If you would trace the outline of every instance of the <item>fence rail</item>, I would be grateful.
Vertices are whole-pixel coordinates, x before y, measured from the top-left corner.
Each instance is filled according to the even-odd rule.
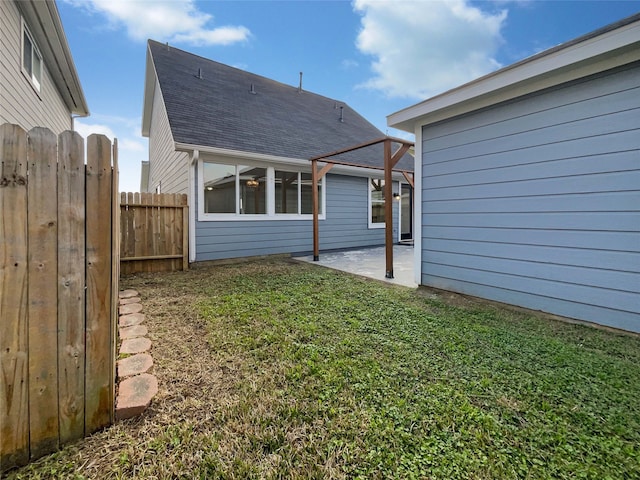
[[[187,195],[181,194],[124,193],[120,193],[121,273],[172,271],[188,269],[188,212]]]
[[[117,146],[101,135],[90,135],[87,140],[87,164],[84,157],[84,140],[77,133],[68,131],[57,136],[47,129],[37,127],[28,132],[15,125],[0,125],[0,256],[3,261],[0,271],[0,472],[54,451],[66,443],[81,438],[113,422],[115,377],[115,330],[119,266],[118,240]]]

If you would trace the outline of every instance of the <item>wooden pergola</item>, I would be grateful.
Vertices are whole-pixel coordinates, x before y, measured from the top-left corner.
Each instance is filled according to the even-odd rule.
[[[313,261],[319,261],[319,223],[318,218],[319,212],[318,181],[324,177],[336,164],[371,169],[384,170],[385,228],[386,268],[385,278],[393,278],[393,202],[392,175],[393,171],[401,172],[409,184],[414,188],[413,172],[405,170],[395,170],[398,161],[414,146],[414,142],[387,136],[378,139],[329,153],[310,158],[312,165],[312,192],[313,214]],[[331,159],[332,157],[375,145],[384,143],[384,167],[371,166]],[[401,146],[392,154],[392,143],[397,143]],[[318,161],[326,164],[318,170]]]

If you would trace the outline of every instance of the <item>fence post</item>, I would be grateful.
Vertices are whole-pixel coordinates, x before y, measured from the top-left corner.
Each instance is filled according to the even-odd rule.
[[[118,334],[117,330],[119,297],[120,255],[120,198],[118,193],[119,185],[118,144],[117,139],[114,139],[112,150],[113,164],[112,171],[111,202],[111,347],[112,351],[111,374],[111,386],[112,404],[110,410],[110,420],[112,423],[115,419],[115,402],[116,394],[115,390],[116,382],[116,364],[115,360]]]
[[[0,163],[2,170],[0,178],[0,232],[9,232],[9,235],[0,239],[0,250],[7,266],[0,271],[0,460],[2,470],[27,463],[29,457],[28,406],[28,363],[27,272],[27,189],[26,132],[17,125],[4,124],[0,126]]]

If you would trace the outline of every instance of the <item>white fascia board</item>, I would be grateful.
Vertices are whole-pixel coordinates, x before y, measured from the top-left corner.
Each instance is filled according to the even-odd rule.
[[[142,123],[142,136],[148,138],[150,133],[151,120],[152,116],[154,93],[155,95],[156,81],[157,83],[155,68],[152,57],[149,44],[147,46],[145,76]]]
[[[207,146],[189,144],[178,142],[175,142],[175,151],[188,152],[199,151],[200,158],[215,157],[219,159],[222,157],[228,158],[232,163],[238,163],[250,161],[261,163],[279,164],[311,171],[311,162],[307,159],[303,159],[240,151]],[[363,177],[380,176],[384,176],[384,170],[378,169],[335,164],[329,173]],[[393,172],[393,180],[401,180],[405,177],[399,172]],[[322,165],[329,162],[319,161]]]
[[[417,124],[426,125],[537,91],[640,60],[640,19],[596,36],[588,37],[582,41],[568,42],[565,47],[561,45],[494,72],[456,88],[394,113],[387,117],[388,126],[413,133]]]

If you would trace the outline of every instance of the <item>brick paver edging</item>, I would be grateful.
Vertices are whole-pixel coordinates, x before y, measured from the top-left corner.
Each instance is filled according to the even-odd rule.
[[[119,318],[118,327],[120,344],[118,359],[116,363],[117,373],[116,420],[123,420],[143,413],[150,404],[151,400],[158,393],[158,383],[156,377],[151,374],[153,367],[153,359],[149,353],[152,345],[147,337],[148,331],[147,327],[143,324],[145,319],[141,302],[138,292],[134,290],[119,291]]]

